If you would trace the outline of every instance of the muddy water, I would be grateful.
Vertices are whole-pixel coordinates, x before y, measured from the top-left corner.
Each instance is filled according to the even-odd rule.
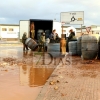
[[[0,47],[0,100],[35,100],[35,99],[42,88],[42,87],[53,71],[55,69],[51,68],[44,68],[46,67],[40,68],[36,68],[33,63],[29,58],[33,58],[31,54],[31,56],[26,56],[26,54],[22,52],[22,48],[18,47]],[[24,58],[24,62],[23,64],[23,60]],[[27,61],[28,59],[28,63],[26,63]]]

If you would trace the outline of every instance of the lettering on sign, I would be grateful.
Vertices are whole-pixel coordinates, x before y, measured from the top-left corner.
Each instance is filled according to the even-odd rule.
[[[79,18],[76,20],[81,21],[82,21],[82,18]]]

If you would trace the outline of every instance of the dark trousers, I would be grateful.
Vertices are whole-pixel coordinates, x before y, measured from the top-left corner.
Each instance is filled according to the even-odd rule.
[[[23,43],[23,50],[24,52],[26,48],[27,51],[28,49],[27,45]]]
[[[46,44],[42,44],[40,45],[39,46],[39,50],[38,51],[40,52],[45,51],[43,52],[47,51],[47,46],[44,45]]]

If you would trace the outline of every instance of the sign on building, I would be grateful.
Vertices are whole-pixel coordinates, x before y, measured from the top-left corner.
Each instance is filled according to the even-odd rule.
[[[60,14],[61,19],[61,23],[70,24],[78,25],[79,24],[84,24],[84,11],[72,11],[70,12],[61,12],[61,16]]]

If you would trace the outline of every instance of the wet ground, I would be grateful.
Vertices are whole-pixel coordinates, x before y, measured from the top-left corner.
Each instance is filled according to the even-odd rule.
[[[22,50],[22,45],[12,46],[14,45],[10,45],[5,47],[4,46],[0,46],[0,100],[99,100],[100,98],[100,60],[82,60],[81,57],[77,56],[71,56],[67,55],[63,60],[59,60],[58,59],[53,62],[54,64],[44,66],[43,64],[43,60],[40,55],[40,53],[33,53],[29,51],[23,53]],[[46,63],[50,62],[51,59],[46,59],[50,57],[46,55],[45,62]],[[57,66],[55,70],[54,71],[55,66]],[[49,77],[52,72],[52,74],[50,78]],[[43,84],[46,82],[44,86]],[[57,62],[58,61],[58,63],[54,63]]]
[[[5,45],[0,45],[0,100],[35,100],[35,99],[42,88],[46,81],[49,77],[53,71],[55,69],[51,67],[43,67],[45,66],[40,67],[40,64],[39,64],[36,66],[35,67],[34,63],[41,63],[40,56],[40,55],[33,54],[31,51],[25,52],[22,51],[22,45],[10,45],[12,44],[7,45],[3,44]]]
[[[77,56],[67,56],[66,61],[68,62],[69,60],[69,63],[67,63],[62,66],[62,64],[58,65],[57,67],[52,74],[52,76],[48,79],[46,84],[41,91],[38,96],[36,100],[99,100],[100,98],[100,60],[94,59],[96,60],[82,60],[81,57]]]

